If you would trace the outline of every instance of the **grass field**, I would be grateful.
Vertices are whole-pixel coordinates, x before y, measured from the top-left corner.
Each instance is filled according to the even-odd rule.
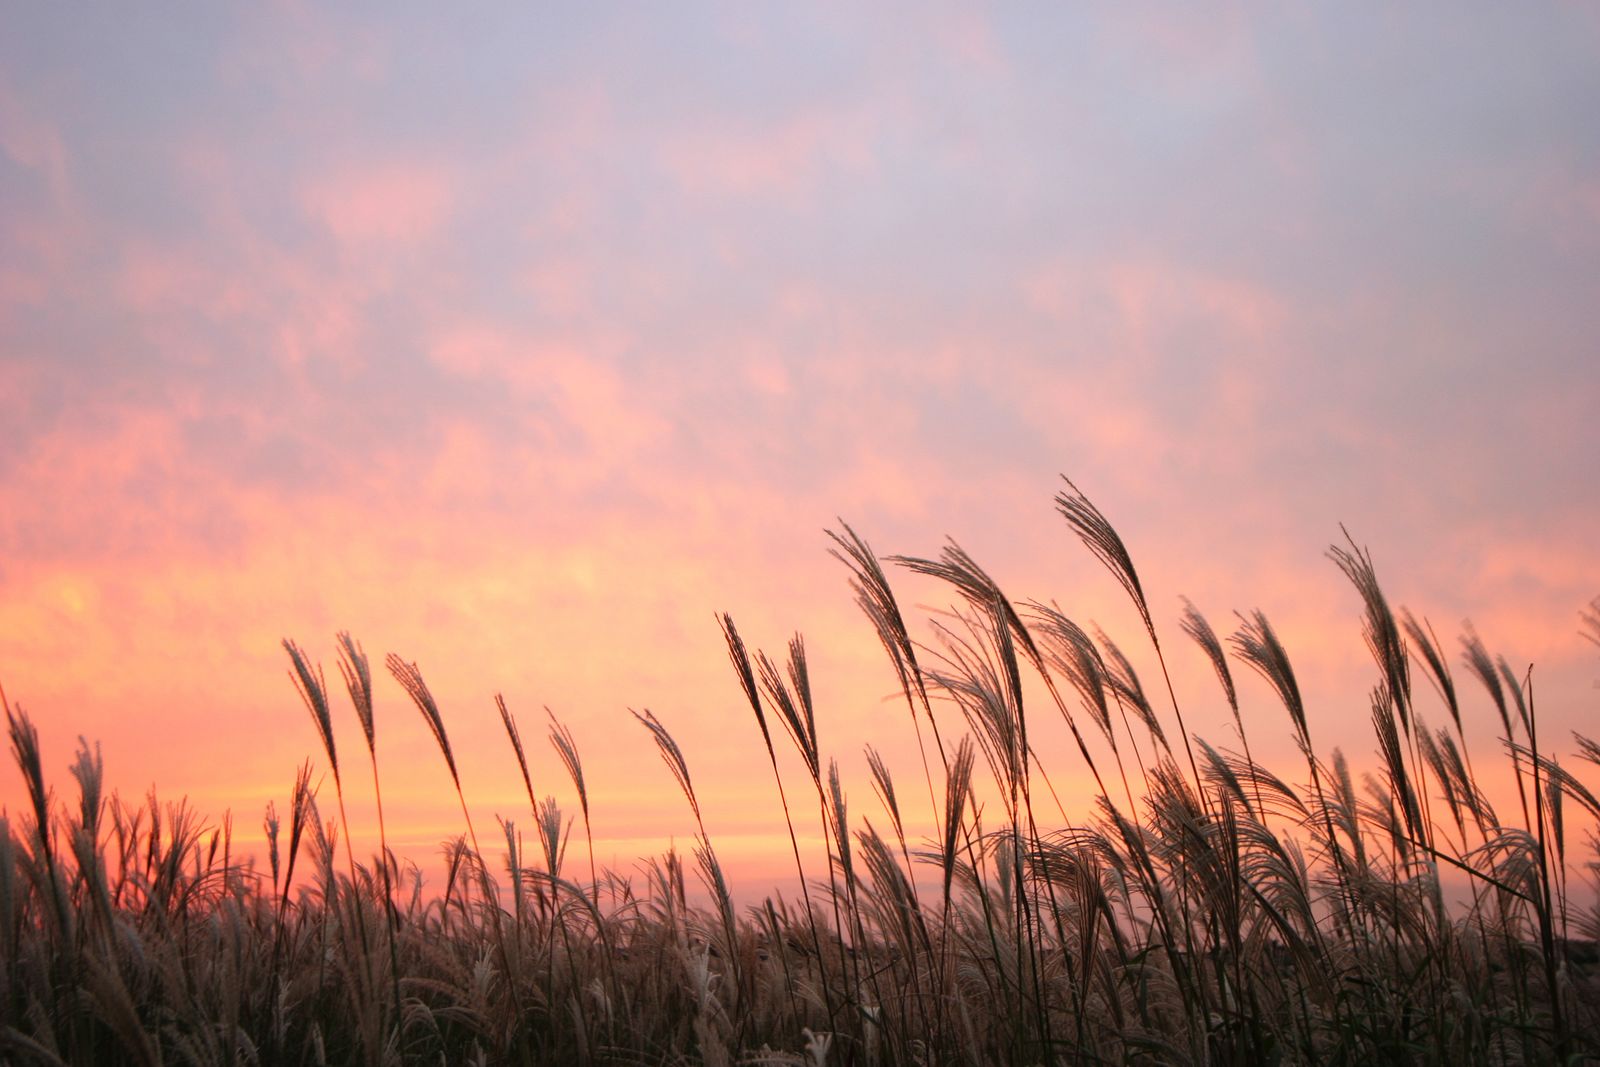
[[[1173,635],[1158,628],[1122,539],[1071,483],[1055,500],[1064,520],[1128,593],[1163,672],[1177,638],[1208,659],[1238,730],[1226,746],[1191,735],[1168,682],[1146,687],[1115,643],[1044,604],[1009,600],[973,559],[952,545],[938,559],[880,558],[847,526],[832,534],[834,550],[894,669],[923,757],[923,780],[898,784],[869,752],[880,815],[847,811],[835,763],[818,745],[804,644],[775,657],[747,649],[732,618],[722,617],[732,676],[748,703],[784,805],[801,895],[737,909],[701,815],[687,754],[652,714],[637,717],[679,784],[698,833],[691,852],[648,860],[648,876],[626,878],[595,868],[580,752],[563,726],[551,733],[581,803],[571,814],[526,789],[537,832],[528,854],[510,825],[476,820],[465,801],[444,884],[425,893],[414,866],[391,854],[355,856],[343,832],[343,776],[380,783],[372,664],[357,641],[340,635],[340,687],[286,640],[291,671],[321,739],[335,794],[316,796],[310,762],[299,772],[287,811],[268,810],[261,829],[209,824],[189,806],[103,796],[100,756],[85,746],[72,767],[76,797],[56,803],[28,713],[6,702],[10,741],[31,805],[0,820],[0,1052],[7,1062],[51,1064],[442,1063],[816,1064],[1273,1063],[1559,1063],[1600,1061],[1600,904],[1569,872],[1595,873],[1600,804],[1580,773],[1600,765],[1600,745],[1588,737],[1542,737],[1529,684],[1469,630],[1452,647],[1409,613],[1391,611],[1367,555],[1351,541],[1329,552],[1359,596],[1375,670],[1368,708],[1380,764],[1358,781],[1339,752],[1321,751],[1289,657],[1266,616],[1250,613],[1225,637],[1190,607]],[[1303,759],[1294,771],[1270,771],[1251,756],[1235,688],[1260,680],[1277,696]],[[927,644],[914,641],[883,564],[943,580],[960,603]],[[391,655],[384,665],[425,718],[462,796],[446,723],[417,667]],[[1469,752],[1457,685],[1482,688],[1496,712],[1498,742]],[[1067,813],[1055,805],[1049,774],[1091,774],[1098,794],[1095,810]],[[1031,716],[1065,719],[1077,750],[1044,758],[1028,742]],[[798,838],[821,825],[829,845],[827,869],[805,869]],[[1479,784],[1493,762],[1515,783],[1515,801],[1494,807]],[[910,806],[926,803],[940,831],[933,840],[907,839]],[[332,704],[349,696],[363,731],[335,739]],[[500,701],[508,743],[529,781],[518,723]],[[1600,645],[1600,599],[1581,613],[1584,636]],[[805,773],[783,777],[778,752],[793,745]]]

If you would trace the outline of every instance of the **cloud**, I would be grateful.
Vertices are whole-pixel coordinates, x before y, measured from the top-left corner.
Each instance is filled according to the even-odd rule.
[[[447,175],[437,166],[391,163],[348,168],[309,182],[302,195],[307,211],[348,247],[364,249],[373,246],[385,249],[406,248],[425,243],[437,233],[448,217],[454,202],[454,185]]]

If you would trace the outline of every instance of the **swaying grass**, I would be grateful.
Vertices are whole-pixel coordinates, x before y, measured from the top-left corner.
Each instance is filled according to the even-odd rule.
[[[1190,734],[1168,674],[1158,626],[1125,544],[1105,517],[1070,481],[1055,503],[1071,529],[1133,601],[1171,702],[1158,708],[1114,639],[1041,601],[1015,602],[955,543],[934,559],[877,556],[847,524],[827,536],[904,696],[925,777],[927,809],[900,790],[878,751],[866,752],[873,790],[888,822],[852,816],[837,763],[823,746],[804,642],[796,635],[781,660],[747,648],[730,616],[717,617],[732,668],[768,756],[800,880],[799,900],[766,899],[738,914],[695,790],[688,756],[653,712],[634,712],[687,802],[708,909],[691,906],[681,857],[669,851],[637,880],[595,868],[588,788],[575,734],[551,713],[548,738],[577,793],[588,854],[586,885],[563,872],[573,820],[537,793],[516,721],[502,697],[495,702],[526,791],[542,869],[510,819],[497,812],[505,852],[481,849],[441,710],[415,665],[390,654],[386,666],[432,732],[461,805],[464,834],[448,842],[442,894],[388,850],[382,822],[374,685],[365,652],[347,633],[336,637],[340,670],[370,754],[381,852],[363,865],[350,847],[329,695],[320,666],[288,640],[289,671],[333,773],[339,821],[323,822],[309,762],[294,776],[286,849],[275,805],[264,816],[266,872],[235,844],[231,819],[209,828],[189,807],[105,796],[100,752],[82,741],[71,770],[78,802],[56,801],[31,717],[0,692],[27,809],[0,813],[0,1062],[50,1064],[504,1063],[747,1064],[1507,1064],[1600,1062],[1600,798],[1576,770],[1600,766],[1600,742],[1578,734],[1566,760],[1541,737],[1531,669],[1520,675],[1467,627],[1459,659],[1494,711],[1492,738],[1474,721],[1434,627],[1386,601],[1371,554],[1347,535],[1328,554],[1355,590],[1369,653],[1375,771],[1357,780],[1342,752],[1318,750],[1312,731],[1331,710],[1308,706],[1286,647],[1264,613],[1250,610],[1222,637],[1187,599],[1177,624],[1217,686],[1241,751]],[[1261,676],[1305,765],[1288,776],[1254,759],[1232,664]],[[800,756],[826,846],[827,871],[806,870],[771,727],[774,717]],[[883,566],[886,561],[944,582],[956,604],[915,641]],[[1050,778],[1088,772],[1097,787],[1093,811],[1065,812]],[[1501,761],[1517,790],[1514,815],[1497,813],[1478,773]],[[1038,714],[1061,716],[1075,743],[1067,752],[1040,751]],[[1579,609],[1579,634],[1600,646],[1600,598]],[[1413,693],[1413,663],[1438,696],[1438,710]]]

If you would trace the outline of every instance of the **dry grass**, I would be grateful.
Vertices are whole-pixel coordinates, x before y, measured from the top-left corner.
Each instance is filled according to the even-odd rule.
[[[844,524],[831,543],[901,687],[921,754],[928,810],[914,814],[877,752],[867,758],[886,824],[852,817],[836,766],[820,740],[804,643],[796,636],[780,660],[747,648],[730,617],[719,618],[736,681],[752,710],[782,800],[803,895],[737,911],[696,797],[689,758],[655,714],[635,713],[680,788],[698,831],[691,859],[711,906],[691,907],[683,858],[668,852],[636,880],[595,870],[583,767],[574,735],[552,714],[548,736],[577,792],[589,855],[584,884],[562,866],[573,820],[536,795],[515,717],[496,701],[526,788],[539,858],[525,853],[513,820],[500,816],[504,852],[484,853],[462,798],[463,836],[448,843],[444,892],[425,894],[418,871],[386,850],[362,864],[319,812],[309,763],[296,775],[285,836],[277,809],[266,812],[267,871],[236,851],[231,820],[212,828],[187,807],[103,795],[100,754],[84,743],[71,767],[77,802],[55,801],[29,715],[5,699],[10,745],[29,803],[0,817],[0,1059],[39,1064],[468,1063],[790,1064],[1189,1063],[1556,1063],[1600,1060],[1600,905],[1568,872],[1596,873],[1600,801],[1579,772],[1600,765],[1600,744],[1581,735],[1565,761],[1541,738],[1532,685],[1467,629],[1459,660],[1493,706],[1497,739],[1472,748],[1449,655],[1429,624],[1388,605],[1369,554],[1348,538],[1329,555],[1355,588],[1374,665],[1370,703],[1377,769],[1357,782],[1342,752],[1320,752],[1288,651],[1263,613],[1249,612],[1225,638],[1188,602],[1178,623],[1216,677],[1242,752],[1190,735],[1169,681],[1169,707],[1154,701],[1111,638],[1038,601],[1018,606],[955,544],[937,558],[889,560],[947,583],[959,606],[934,621],[932,642],[914,641],[879,557]],[[1255,762],[1238,709],[1234,663],[1260,675],[1282,706],[1305,766],[1289,777]],[[1165,675],[1158,630],[1126,546],[1106,519],[1070,482],[1057,508],[1133,601]],[[1040,818],[1052,768],[1029,736],[1032,715],[1062,715],[1077,744],[1057,772],[1090,771],[1099,786],[1095,810]],[[770,725],[774,717],[800,756],[828,848],[827,872],[805,870]],[[298,645],[285,641],[292,676],[343,795],[324,673]],[[339,634],[340,667],[379,785],[372,676],[361,646]],[[441,712],[416,665],[389,655],[386,665],[433,733],[459,798],[460,775]],[[1490,805],[1473,762],[1492,749],[1517,784],[1517,811],[1508,818]],[[1413,664],[1429,680],[1447,725],[1435,729],[1413,691]],[[1600,598],[1580,610],[1581,634],[1600,645]],[[1466,880],[1471,899],[1448,904],[1440,872]],[[1116,791],[1108,791],[1091,749],[1112,754]],[[908,841],[907,825],[935,825],[936,839]]]

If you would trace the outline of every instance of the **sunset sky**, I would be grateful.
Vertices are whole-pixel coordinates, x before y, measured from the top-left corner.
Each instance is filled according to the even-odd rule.
[[[1532,662],[1542,734],[1563,753],[1600,719],[1600,651],[1578,637],[1578,611],[1600,592],[1600,120],[1600,15],[1589,5],[1310,6],[895,8],[659,5],[597,10],[197,5],[165,13],[0,5],[0,686],[37,721],[59,799],[78,735],[102,743],[110,781],[126,796],[184,796],[255,848],[266,801],[284,806],[299,761],[325,763],[279,642],[294,637],[336,678],[334,633],[350,629],[378,666],[377,732],[393,841],[423,864],[462,826],[443,761],[381,657],[414,659],[438,696],[481,834],[497,814],[532,826],[492,697],[503,692],[528,741],[537,790],[577,805],[546,735],[545,705],[570,725],[586,763],[600,862],[620,868],[692,838],[693,819],[629,707],[655,711],[686,751],[712,835],[741,884],[762,888],[788,877],[787,842],[758,731],[729,668],[715,614],[730,611],[750,644],[777,653],[801,630],[811,653],[823,749],[839,759],[853,811],[884,825],[864,769],[863,744],[881,747],[907,798],[926,793],[896,680],[824,537],[842,516],[881,553],[932,554],[954,537],[1017,599],[1040,598],[1107,629],[1162,692],[1135,613],[1051,506],[1065,473],[1117,524],[1140,569],[1191,728],[1234,745],[1220,693],[1176,624],[1186,594],[1227,634],[1238,610],[1264,609],[1295,658],[1317,742],[1372,766],[1360,600],[1324,553],[1344,525],[1372,554],[1390,600],[1429,617],[1454,656],[1464,619],[1520,671]],[[1041,748],[1057,785],[1087,814],[1087,785],[1055,712],[1036,704]],[[1245,719],[1258,751],[1293,752],[1283,711],[1240,667]],[[895,570],[896,588],[920,620],[953,601],[948,589]],[[1462,677],[1469,736],[1494,753],[1489,702]],[[357,840],[376,835],[367,779],[346,773]],[[366,755],[342,691],[336,723],[346,762]],[[0,804],[20,808],[20,778],[0,768]],[[1422,713],[1445,719],[1418,673]]]

